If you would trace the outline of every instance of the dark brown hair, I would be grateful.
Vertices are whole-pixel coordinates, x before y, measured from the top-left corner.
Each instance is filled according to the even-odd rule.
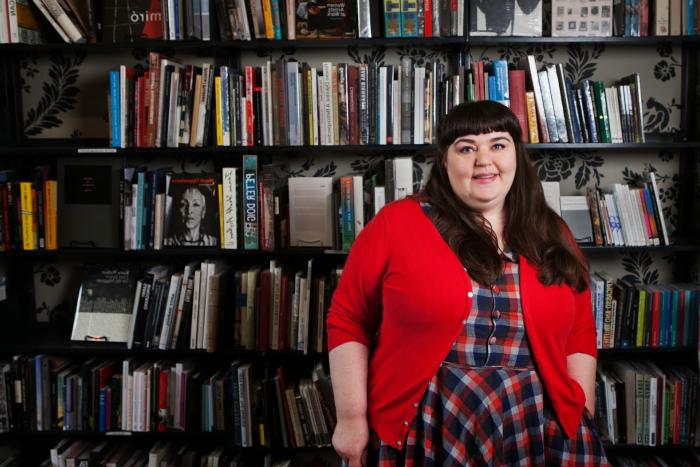
[[[432,204],[431,215],[438,230],[447,243],[455,252],[476,281],[485,285],[492,285],[503,270],[503,262],[499,253],[497,239],[490,225],[482,215],[465,205],[451,188],[445,164],[448,149],[457,138],[466,135],[478,135],[493,132],[508,132],[515,143],[516,157],[516,171],[513,183],[505,201],[505,214],[504,239],[507,244],[538,267],[540,281],[546,285],[565,283],[578,291],[586,290],[588,279],[588,268],[587,263],[562,220],[546,203],[540,181],[521,140],[521,128],[515,115],[505,106],[493,101],[480,101],[462,104],[453,108],[442,121],[438,129],[438,151],[427,184],[418,197]]]

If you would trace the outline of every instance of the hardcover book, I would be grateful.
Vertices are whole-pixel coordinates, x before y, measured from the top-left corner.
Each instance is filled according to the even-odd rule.
[[[84,275],[79,292],[71,339],[79,341],[90,340],[110,342],[127,342],[132,308],[134,276],[131,266],[116,265],[110,265],[102,267],[94,266],[87,269]]]
[[[350,38],[356,37],[357,31],[357,21],[355,7],[355,1],[341,0],[297,1],[295,13],[297,39],[308,39],[319,38],[323,39]]]
[[[470,36],[542,36],[542,23],[543,17],[542,0],[509,0],[498,2],[483,0],[474,0],[469,3]]]
[[[592,36],[603,37],[612,36],[613,6],[613,0],[591,0],[584,3],[573,0],[552,0],[552,37]]]
[[[161,0],[134,0],[127,2],[116,0],[105,0],[103,12],[103,23],[102,42],[110,43],[132,42],[142,40],[163,39],[163,33]]]
[[[218,201],[217,176],[212,174],[192,174],[181,173],[172,175],[167,194],[169,199],[166,203],[166,209],[165,218],[169,220],[166,224],[166,229],[163,244],[169,247],[215,247],[219,245],[220,231]]]
[[[112,157],[93,157],[91,158],[60,158],[58,164],[58,204],[57,208],[58,224],[58,241],[60,247],[118,248],[119,244],[120,216],[120,180],[123,164],[123,159]]]

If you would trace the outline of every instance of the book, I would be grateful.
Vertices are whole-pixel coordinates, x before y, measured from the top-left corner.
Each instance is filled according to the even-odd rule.
[[[469,35],[474,36],[542,36],[543,13],[542,6],[543,0],[527,0],[496,2],[483,0],[479,1],[469,1]]]
[[[561,217],[567,224],[577,242],[582,243],[593,243],[594,241],[591,219],[589,212],[589,208],[585,196],[560,196],[561,210]]]
[[[331,177],[293,177],[288,180],[289,200],[289,215],[290,245],[308,247],[333,247],[333,219],[332,208],[333,182]]]
[[[552,29],[551,33],[553,37],[585,37],[590,36],[601,37],[612,36],[612,27],[613,0],[590,0],[584,3],[573,0],[552,0],[551,10],[552,14]]]
[[[58,159],[58,191],[57,210],[59,218],[58,227],[58,247],[118,248],[120,244],[120,180],[123,167],[123,159],[116,157],[93,157],[87,158],[63,157]]]
[[[71,334],[71,340],[82,341],[127,342],[131,317],[134,281],[134,274],[130,266],[107,265],[103,266],[88,267],[82,280],[78,296],[76,311]]]
[[[180,173],[172,175],[167,195],[172,201],[166,204],[166,217],[169,221],[166,226],[163,243],[167,247],[218,247],[220,234],[217,181],[218,177],[213,174],[194,174]]]
[[[356,1],[346,0],[320,0],[312,2],[296,0],[295,20],[296,28],[296,39],[331,39],[356,37],[357,31],[357,21],[355,9]]]

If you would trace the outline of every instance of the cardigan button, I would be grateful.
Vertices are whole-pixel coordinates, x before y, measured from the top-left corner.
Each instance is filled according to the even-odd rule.
[[[463,325],[466,325],[467,324],[467,320],[465,319],[463,319],[462,322]]]
[[[500,318],[501,314],[502,313],[498,310],[494,310],[493,314],[493,318],[497,319]]]
[[[498,339],[494,336],[493,336],[489,339],[489,343],[491,344],[495,344],[497,340]]]
[[[408,421],[404,421],[403,424],[403,425],[407,427],[408,425]]]
[[[467,293],[467,296],[470,298],[474,297],[473,296],[473,291],[472,293],[471,291]]]
[[[399,446],[403,445],[402,444],[402,443],[399,439],[397,442],[398,447]]]
[[[413,407],[416,408],[418,407],[418,403],[416,402],[417,403],[413,403]]]
[[[493,288],[492,289],[495,294],[499,294],[500,292],[500,288],[497,286],[493,286]]]

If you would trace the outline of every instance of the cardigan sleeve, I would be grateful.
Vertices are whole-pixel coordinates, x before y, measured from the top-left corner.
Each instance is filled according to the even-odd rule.
[[[596,329],[593,314],[591,292],[588,286],[583,291],[579,292],[574,291],[575,299],[575,314],[572,329],[568,337],[566,345],[566,354],[585,353],[597,358],[596,333]],[[585,256],[580,249],[567,225],[566,225],[562,219],[561,224],[562,230],[566,239],[570,244],[573,251],[582,261],[586,261]]]
[[[381,315],[382,293],[382,284],[388,261],[388,252],[386,207],[369,222],[354,241],[344,267],[336,290],[333,295],[326,321],[329,351],[346,342],[355,341],[370,347],[379,324]]]

